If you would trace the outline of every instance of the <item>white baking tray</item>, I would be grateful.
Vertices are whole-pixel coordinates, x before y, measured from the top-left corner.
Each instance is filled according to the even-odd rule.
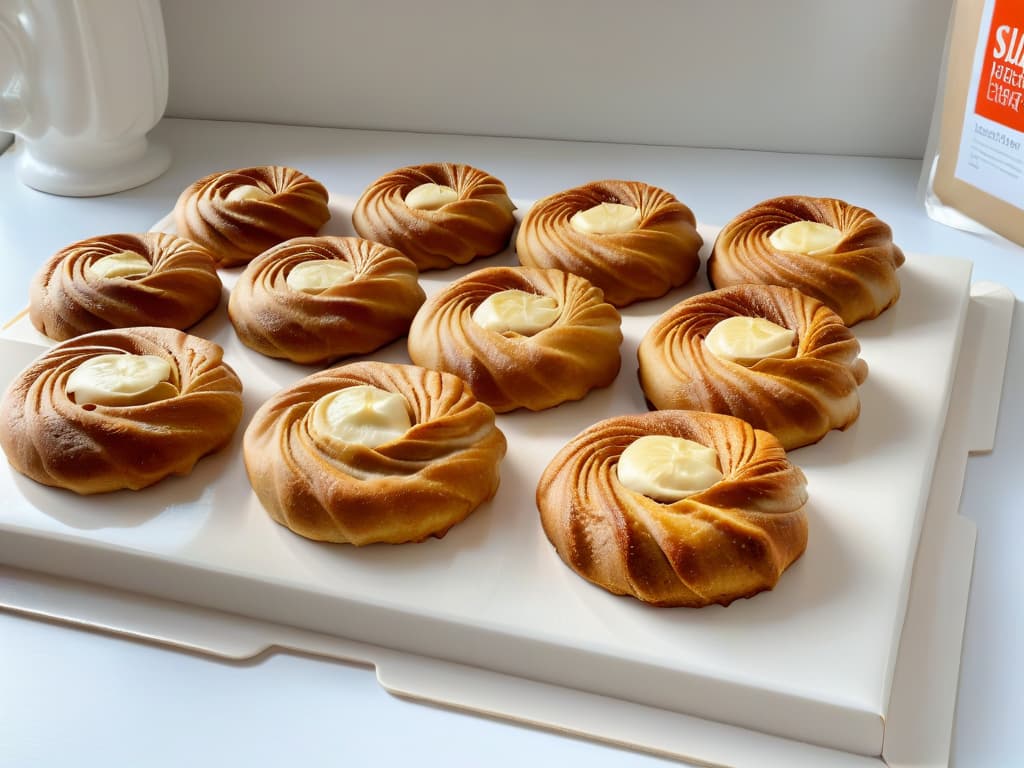
[[[570,436],[607,415],[645,410],[636,375],[635,349],[646,328],[670,305],[708,287],[703,275],[665,298],[624,309],[623,369],[612,387],[548,412],[503,414],[497,421],[510,440],[499,495],[442,539],[398,547],[355,548],[309,542],[270,521],[248,487],[240,455],[240,433],[226,451],[202,461],[190,477],[170,479],[150,489],[86,498],[38,485],[3,467],[0,488],[9,502],[0,514],[0,562],[291,625],[361,642],[564,686],[866,756],[881,755],[897,653],[924,512],[946,416],[968,308],[970,261],[910,255],[901,272],[901,301],[878,319],[855,327],[871,372],[861,391],[863,413],[854,427],[790,454],[808,475],[810,534],[807,553],[784,575],[775,590],[725,608],[659,609],[611,595],[581,580],[561,563],[543,535],[533,501],[536,480],[550,457]],[[262,357],[239,345],[227,323],[223,305],[193,331],[218,341],[245,383],[246,419],[267,396],[309,370]],[[0,378],[5,385],[40,349],[12,339],[39,340],[23,318],[0,341]],[[515,263],[508,253],[461,268],[423,275],[427,293],[481,265]],[[333,217],[324,232],[350,235],[351,198],[332,198]],[[371,357],[408,361],[400,341]],[[715,230],[701,229],[710,244]]]

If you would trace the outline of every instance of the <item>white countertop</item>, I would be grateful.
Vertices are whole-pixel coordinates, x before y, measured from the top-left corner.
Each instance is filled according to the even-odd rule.
[[[279,653],[242,664],[227,663],[0,613],[0,766],[248,763],[254,766],[303,763],[387,764],[414,759],[430,765],[519,765],[528,760],[587,762],[592,765],[654,765],[657,758],[398,699],[385,693],[367,669]],[[964,256],[975,260],[975,279],[997,281],[1024,297],[1024,249],[951,230],[928,219],[916,200],[919,161],[332,130],[165,119],[152,135],[172,149],[173,163],[166,175],[139,189],[107,197],[80,199],[50,197],[22,186],[13,175],[17,148],[0,157],[0,246],[9,274],[0,284],[0,317],[11,317],[26,305],[28,280],[47,256],[72,241],[104,233],[145,230],[171,208],[179,192],[192,180],[216,170],[273,162],[308,170],[330,188],[361,189],[383,173],[401,165],[450,159],[483,167],[504,180],[513,197],[531,199],[596,178],[634,178],[666,188],[692,207],[701,222],[719,225],[759,200],[782,194],[836,196],[872,209],[892,226],[897,243],[908,252]],[[1013,483],[1024,444],[1024,409],[1014,395],[1024,383],[1024,318],[1016,312],[995,453],[970,459],[962,512],[978,524],[978,544],[967,623],[954,744],[954,765],[1003,766],[1024,762],[1017,724],[1024,705],[1024,667],[1016,656],[1024,631],[1024,581],[1016,571],[1017,545],[1024,528]]]

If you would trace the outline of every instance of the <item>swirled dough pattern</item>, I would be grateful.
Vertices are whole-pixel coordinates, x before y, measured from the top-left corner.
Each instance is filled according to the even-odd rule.
[[[270,247],[294,237],[315,235],[329,219],[328,192],[323,185],[298,170],[280,166],[261,166],[211,174],[195,182],[182,192],[175,205],[174,220],[177,233],[204,246],[212,252],[219,266],[230,267],[244,264]]]
[[[415,264],[393,248],[353,237],[310,237],[293,239],[268,250],[248,264],[231,293],[228,308],[229,316],[241,340],[249,347],[269,356],[306,364],[324,363],[341,357],[370,352],[406,333],[414,315],[425,299]],[[312,262],[340,263],[351,268],[351,279],[316,292],[297,290],[287,283],[295,268]]]
[[[740,284],[760,283],[788,286],[820,300],[836,311],[848,326],[875,317],[899,299],[900,286],[896,270],[905,262],[904,254],[892,241],[891,228],[869,211],[837,199],[789,196],[764,201],[739,215],[723,228],[716,239],[708,264],[708,275],[712,286],[719,288]],[[834,227],[843,234],[833,251],[811,255],[775,249],[769,239],[773,232],[796,221],[810,221]]]
[[[420,270],[441,269],[469,262],[478,257],[492,255],[506,248],[515,224],[514,207],[502,182],[490,174],[465,164],[435,163],[400,168],[379,178],[366,189],[355,205],[352,217],[353,224],[359,236],[394,247],[413,260]],[[407,194],[423,184],[436,184],[453,189],[458,198],[436,209],[414,208],[406,203]]]
[[[53,255],[35,275],[30,286],[29,317],[36,329],[51,339],[63,341],[91,331],[146,325],[185,329],[196,323],[217,306],[223,289],[211,253],[201,246],[180,237],[159,233],[115,234],[92,238],[69,245]],[[146,273],[128,277],[104,276],[92,267],[101,261],[124,253],[137,255],[136,261],[149,267]]]
[[[697,295],[672,307],[659,318],[643,337],[638,350],[640,382],[647,398],[656,409],[688,409],[733,415],[775,435],[787,450],[816,442],[832,429],[844,429],[857,419],[861,407],[857,388],[867,377],[867,364],[859,358],[860,344],[838,315],[822,303],[793,289],[776,286],[741,285]],[[704,339],[719,321],[736,316],[759,317],[796,332],[796,354],[789,359],[768,358],[746,365],[717,357],[705,346]]]
[[[564,562],[582,577],[616,594],[630,595],[655,605],[699,607],[714,603],[725,604],[775,586],[782,572],[803,553],[807,542],[806,481],[801,470],[790,463],[776,438],[734,417],[688,411],[668,410],[606,419],[581,432],[560,451],[543,472],[535,496],[545,532]],[[724,478],[703,491],[672,503],[661,503],[620,484],[615,470],[621,454],[637,439],[650,434],[684,438],[715,450]]]
[[[699,251],[703,243],[692,211],[667,191],[640,182],[607,180],[591,183],[552,195],[535,203],[525,216],[516,239],[518,259],[524,266],[561,269],[584,277],[604,292],[606,301],[620,308],[640,300],[659,297],[692,279],[700,268]],[[633,230],[605,234],[589,234],[578,231],[571,223],[573,216],[603,203],[626,205],[639,209],[639,224]]]
[[[315,373],[278,393],[258,410],[244,434],[244,458],[250,481],[261,503],[274,520],[306,538],[360,545],[377,542],[400,543],[440,537],[496,493],[499,482],[499,463],[506,450],[505,436],[496,428],[493,410],[475,399],[464,382],[454,376],[407,365],[361,361]],[[412,426],[402,437],[374,448],[352,443],[340,450],[317,438],[310,424],[314,404],[323,397],[346,387],[368,385],[401,395],[409,403]]]
[[[142,489],[170,475],[187,475],[199,459],[228,443],[242,416],[241,382],[231,368],[222,361],[222,349],[212,342],[171,329],[151,327],[93,332],[67,341],[44,353],[14,380],[0,402],[0,444],[14,469],[42,484],[66,488],[83,495],[123,489]],[[139,405],[117,406],[77,404],[66,388],[70,375],[83,363],[104,354],[155,355],[169,363],[172,396]]]
[[[448,285],[424,304],[412,322],[408,341],[410,358],[418,365],[455,374],[465,380],[478,398],[500,413],[522,407],[535,411],[584,397],[591,389],[610,385],[620,369],[621,318],[616,309],[603,300],[601,292],[583,278],[557,270],[504,267],[480,269]],[[491,295],[509,289],[555,298],[560,310],[554,324],[532,335],[488,330],[471,318],[475,309]]]

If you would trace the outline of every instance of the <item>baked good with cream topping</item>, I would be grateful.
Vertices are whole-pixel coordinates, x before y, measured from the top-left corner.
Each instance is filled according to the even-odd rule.
[[[775,435],[787,450],[816,442],[833,429],[845,429],[857,419],[860,409],[858,387],[867,377],[867,364],[859,358],[860,344],[838,315],[821,302],[792,288],[766,285],[739,285],[693,296],[664,312],[647,331],[638,348],[640,383],[649,402],[657,409],[689,409],[733,415]]]
[[[415,264],[395,249],[355,237],[306,237],[293,239],[269,249],[248,264],[232,291],[228,306],[229,318],[243,343],[262,354],[305,364],[321,364],[343,357],[373,351],[406,333],[415,313],[425,299]]]
[[[174,209],[174,221],[177,234],[199,243],[212,252],[219,266],[230,267],[244,264],[272,246],[294,237],[315,235],[330,218],[327,190],[322,184],[298,170],[281,166],[260,166],[215,173],[198,180],[181,192]]]
[[[65,488],[81,494],[144,488],[168,476],[189,474],[199,459],[227,444],[242,416],[241,381],[222,359],[222,350],[217,344],[173,329],[149,327],[92,332],[64,342],[42,354],[13,381],[0,402],[0,443],[13,469],[42,484]]]
[[[870,211],[837,199],[800,196],[787,196],[767,200],[743,212],[724,227],[716,239],[708,264],[708,277],[713,287],[722,288],[739,284],[761,283],[788,286],[820,300],[837,312],[847,325],[874,318],[898,300],[900,287],[897,270],[905,261],[904,253],[893,243],[891,228]]]
[[[499,482],[499,465],[507,447],[504,436],[496,426],[493,411],[474,397],[464,382],[454,376],[408,365],[373,362],[357,362],[315,373],[284,389],[261,406],[246,429],[243,446],[246,469],[257,496],[271,517],[297,534],[316,540],[355,544],[416,542],[432,536],[440,537],[496,493]]]
[[[734,417],[689,411],[670,410],[608,418],[581,432],[557,453],[541,476],[535,496],[544,530],[563,561],[580,576],[615,594],[630,595],[654,605],[698,607],[729,602],[774,587],[783,571],[803,553],[807,543],[806,480],[774,437]]]
[[[557,270],[507,267],[492,267],[478,270],[444,287],[421,307],[410,328],[408,341],[409,357],[418,365],[455,374],[465,380],[478,398],[500,413],[522,408],[537,411],[582,398],[592,389],[609,385],[620,369],[621,318],[617,310],[603,299],[601,291],[581,277]]]
[[[700,268],[699,251],[703,243],[692,211],[667,191],[641,182],[606,180],[590,183],[549,196],[535,203],[526,214],[517,235],[516,248],[519,260],[524,266],[561,269],[584,277],[604,292],[605,300],[617,307],[623,307],[640,300],[656,298],[690,281]]]
[[[222,294],[222,285],[211,253],[201,246],[183,238],[163,233],[114,234],[90,238],[67,246],[52,256],[34,276],[30,286],[29,317],[35,328],[49,338],[60,341],[97,330],[143,326],[159,326],[184,330],[198,322],[218,305]]]
[[[433,163],[399,168],[377,179],[364,191],[354,207],[352,219],[356,232],[362,237],[396,248],[415,262],[420,270],[447,268],[500,252],[508,245],[515,222],[513,212],[515,208],[502,182],[491,174],[468,165],[451,163]]]

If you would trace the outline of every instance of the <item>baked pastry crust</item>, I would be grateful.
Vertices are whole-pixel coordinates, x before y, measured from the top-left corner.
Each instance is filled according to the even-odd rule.
[[[525,216],[516,239],[517,256],[524,266],[561,269],[584,277],[604,292],[606,301],[618,308],[640,300],[656,298],[689,281],[696,275],[700,265],[699,250],[704,242],[696,229],[696,220],[692,211],[669,192],[644,183],[632,181],[606,180],[595,182],[554,194],[535,203]],[[572,215],[603,203],[617,203],[638,208],[641,221],[635,230],[612,234],[582,234],[569,225]]]
[[[508,267],[483,268],[449,284],[425,303],[414,319],[407,339],[410,358],[418,365],[452,373],[465,380],[478,398],[500,413],[523,407],[535,411],[552,407],[566,401],[582,399],[591,389],[610,385],[620,369],[621,317],[616,309],[603,300],[601,291],[581,277],[557,270]],[[519,290],[556,299],[560,313],[553,325],[529,337],[511,332],[501,333],[486,329],[471,318],[474,311],[487,297],[504,290]]]
[[[352,216],[353,225],[360,236],[396,248],[415,262],[420,270],[447,268],[500,252],[508,245],[515,222],[513,212],[515,208],[502,182],[491,174],[465,164],[433,163],[399,168],[379,178],[365,190],[355,205]],[[405,202],[406,194],[425,182],[452,187],[459,199],[436,210],[411,209]]]
[[[327,190],[321,183],[295,169],[279,166],[260,166],[211,174],[193,183],[180,194],[174,209],[174,220],[177,233],[204,246],[213,253],[219,267],[230,267],[244,264],[272,246],[294,237],[315,235],[330,218]],[[256,186],[270,195],[267,199],[230,200],[227,195],[240,186]]]
[[[860,344],[838,315],[821,302],[794,289],[767,285],[741,285],[696,295],[667,310],[645,334],[638,349],[640,383],[649,402],[657,409],[690,409],[733,415],[775,435],[787,450],[816,442],[833,429],[845,429],[858,418],[860,410],[858,387],[867,378],[867,364],[859,358]],[[760,317],[796,332],[796,355],[788,359],[765,358],[747,366],[717,357],[705,348],[704,338],[719,321],[736,316]]]
[[[415,264],[395,249],[354,237],[308,237],[292,239],[270,249],[249,263],[232,290],[228,306],[229,317],[243,343],[262,354],[305,364],[320,364],[342,357],[370,352],[406,333],[414,315],[425,299]],[[297,265],[315,260],[339,260],[351,266],[355,273],[353,281],[333,286],[315,294],[294,290],[286,282],[289,274]]]
[[[41,484],[65,488],[80,494],[95,494],[126,488],[136,490],[149,486],[170,475],[188,475],[200,458],[224,446],[231,438],[242,416],[241,381],[222,359],[222,350],[217,344],[173,329],[147,327],[92,332],[62,343],[41,355],[12,382],[0,403],[0,444],[13,468]],[[138,406],[78,405],[65,389],[69,375],[81,364],[96,356],[121,353],[162,356],[171,366],[171,381],[180,393],[176,396]]]
[[[820,300],[836,311],[847,325],[874,318],[898,300],[900,287],[896,270],[905,262],[904,254],[892,241],[892,229],[870,211],[836,199],[799,196],[786,196],[767,200],[742,213],[723,228],[716,239],[708,264],[708,278],[713,287],[721,288],[739,284],[761,283],[789,286]],[[795,221],[812,221],[832,226],[844,234],[833,253],[811,255],[779,251],[769,243],[769,236],[776,230]]]
[[[398,543],[421,541],[431,536],[439,538],[497,492],[500,462],[506,450],[505,437],[495,425],[493,410],[475,399],[465,384],[457,377],[408,365],[373,362],[358,362],[315,373],[276,394],[256,412],[245,433],[243,446],[246,468],[257,496],[273,520],[310,539],[359,545],[381,542]],[[350,443],[342,453],[327,449],[309,429],[307,415],[317,399],[339,389],[365,384],[402,395],[410,405],[412,426],[402,437],[375,448]]]
[[[775,437],[733,417],[689,411],[669,410],[611,418],[594,425],[573,438],[554,458],[541,476],[535,496],[545,532],[564,562],[582,577],[616,594],[630,595],[654,605],[700,607],[715,603],[723,605],[774,587],[783,571],[803,553],[807,543],[806,480],[801,470],[790,462]],[[724,479],[700,493],[672,503],[661,503],[625,487],[617,479],[617,462],[630,443],[645,435],[666,435],[692,440],[716,451]]]
[[[114,234],[91,238],[69,245],[53,255],[35,275],[30,285],[29,317],[36,329],[51,339],[62,341],[97,330],[143,326],[160,326],[183,330],[195,324],[218,305],[223,290],[211,252],[184,238],[162,233],[139,234]],[[107,256],[127,251],[142,255],[153,267],[148,274],[135,277],[102,277],[91,272],[89,265]]]

